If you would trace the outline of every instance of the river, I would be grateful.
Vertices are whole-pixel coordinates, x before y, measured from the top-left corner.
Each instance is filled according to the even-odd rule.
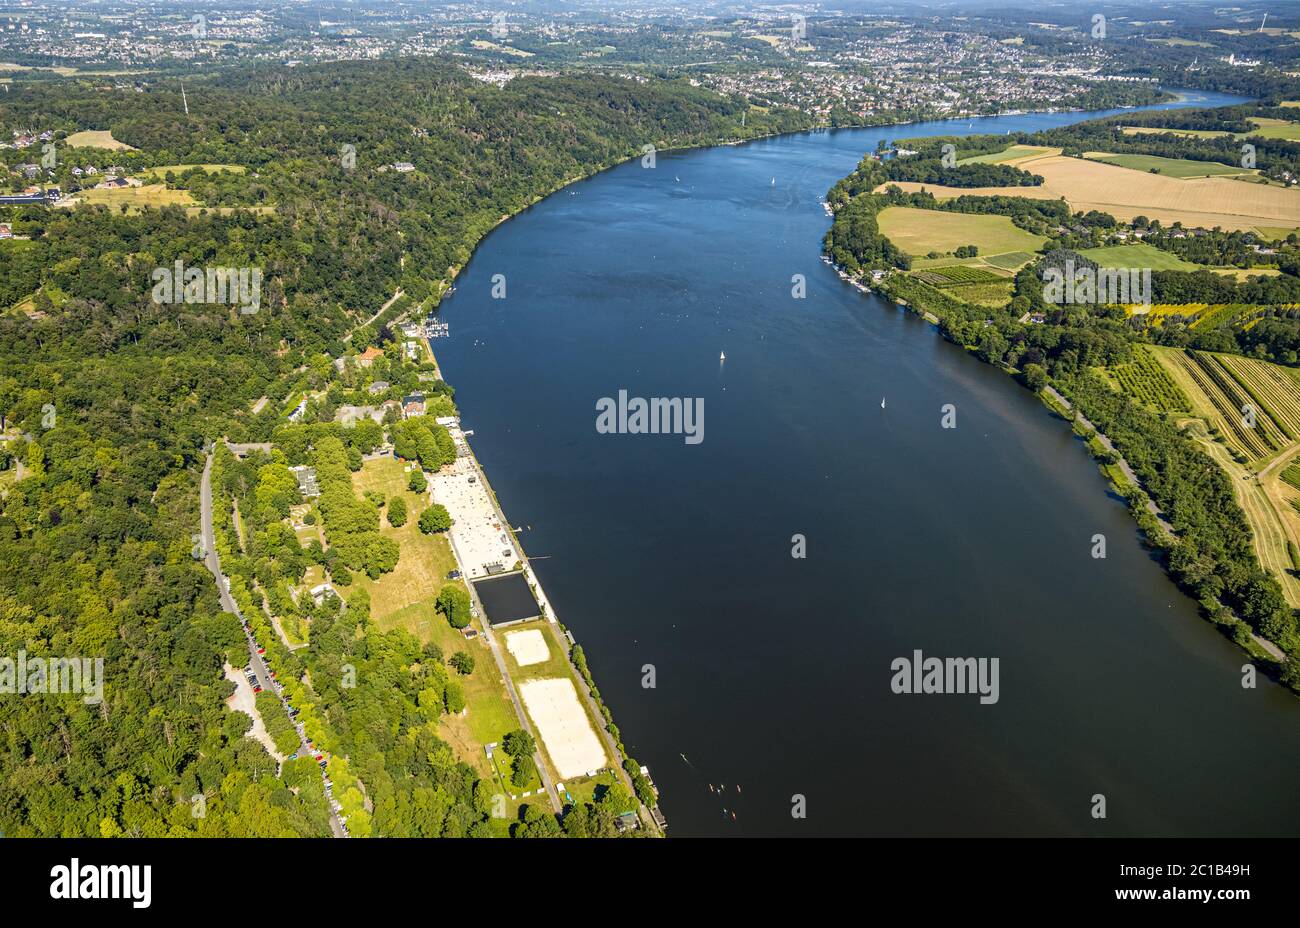
[[[1004,374],[947,343],[925,322],[843,284],[818,256],[829,221],[819,198],[884,137],[1036,130],[1103,114],[1049,113],[790,135],[734,146],[659,155],[653,171],[633,161],[556,193],[495,230],[478,249],[441,310],[452,336],[433,343],[479,455],[559,615],[581,643],[631,753],[652,770],[673,835],[1292,835],[1300,821],[1300,702],[1270,681],[1242,689],[1243,654],[1209,625],[1140,544],[1135,525],[1067,426]],[[984,706],[975,695],[895,695],[890,661],[919,649],[927,656],[999,658],[999,701]],[[705,436],[598,434],[595,403],[622,390],[635,397],[703,397]],[[1194,93],[1176,105],[1236,103],[1222,94]],[[956,406],[957,428],[940,428],[943,405]],[[806,275],[806,299],[791,298],[793,274]],[[1108,538],[1106,559],[1090,556],[1095,533]],[[506,275],[506,299],[491,297],[496,274]],[[792,558],[793,535],[806,537],[806,558]],[[1095,794],[1105,796],[1106,818],[1093,818]],[[796,795],[804,798],[806,818],[791,816]]]

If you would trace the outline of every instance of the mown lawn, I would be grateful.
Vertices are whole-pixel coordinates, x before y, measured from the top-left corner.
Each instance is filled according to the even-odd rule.
[[[381,533],[398,541],[402,551],[396,569],[375,582],[363,574],[354,575],[353,583],[341,591],[346,599],[358,589],[367,589],[371,598],[371,618],[382,631],[403,627],[423,642],[434,642],[442,649],[445,659],[460,650],[472,655],[476,666],[468,677],[447,669],[464,687],[468,712],[463,716],[443,716],[439,724],[440,736],[454,747],[459,758],[471,764],[485,779],[496,775],[483,749],[520,725],[498,668],[481,634],[469,641],[436,611],[435,604],[439,590],[447,581],[446,576],[456,564],[445,534],[425,535],[418,530],[418,515],[428,504],[427,494],[418,494],[406,489],[409,475],[404,462],[389,457],[367,461],[352,479],[358,497],[368,490],[383,493],[386,503],[381,512]],[[387,502],[400,495],[407,502],[408,520],[401,528],[394,528],[387,521]]]
[[[969,214],[891,206],[881,211],[877,217],[881,233],[907,254],[921,258],[931,252],[949,253],[964,245],[977,245],[980,256],[995,255],[1011,252],[1037,251],[1047,239],[1043,236],[1035,235],[1015,226],[1009,217],[997,215]]]
[[[1201,266],[1184,260],[1174,253],[1158,249],[1145,243],[1130,244],[1110,246],[1082,250],[1078,252],[1105,268],[1149,268],[1153,270],[1170,270],[1189,271],[1200,270]]]

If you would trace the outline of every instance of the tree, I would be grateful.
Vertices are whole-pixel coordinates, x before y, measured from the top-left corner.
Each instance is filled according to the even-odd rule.
[[[470,601],[469,595],[459,584],[450,584],[443,587],[437,596],[436,609],[445,616],[452,627],[459,629],[467,627],[471,620]]]
[[[524,729],[516,729],[506,734],[502,740],[502,746],[507,755],[514,757],[524,754],[531,755],[536,749],[536,742],[532,735]]]
[[[1025,385],[1030,389],[1036,392],[1042,389],[1047,383],[1047,371],[1041,364],[1031,363],[1024,366],[1022,373],[1022,379]]]
[[[513,760],[511,782],[517,787],[521,788],[531,783],[536,774],[536,767],[531,753],[517,755]]]
[[[454,715],[458,714],[465,708],[466,702],[463,688],[459,681],[454,679],[448,679],[445,684],[444,693],[445,706],[448,713]]]
[[[458,651],[449,659],[448,663],[461,674],[466,676],[472,673],[475,665],[475,661],[472,655],[462,651]]]
[[[422,469],[417,467],[411,470],[408,479],[408,489],[417,493],[424,493],[427,488],[428,481]]]
[[[425,534],[430,534],[448,530],[451,526],[451,518],[445,507],[440,504],[433,503],[421,513],[418,522],[420,531]]]
[[[397,496],[390,501],[387,508],[387,518],[390,524],[394,527],[400,527],[406,524],[408,514],[405,500],[401,497]]]

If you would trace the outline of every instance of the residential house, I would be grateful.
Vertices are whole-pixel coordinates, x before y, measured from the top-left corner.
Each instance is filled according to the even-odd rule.
[[[403,412],[406,417],[410,417],[424,415],[426,408],[425,396],[421,393],[414,393],[403,397],[402,402],[402,406]]]

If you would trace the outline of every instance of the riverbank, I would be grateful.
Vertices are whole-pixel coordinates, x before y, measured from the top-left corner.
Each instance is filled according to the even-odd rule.
[[[572,677],[588,715],[588,719],[612,762],[609,771],[636,802],[639,826],[652,836],[663,837],[666,822],[656,802],[648,806],[636,788],[629,770],[628,755],[611,712],[601,698],[580,646],[574,636],[561,622],[537,575],[512,523],[506,516],[499,499],[473,449],[468,436],[456,421],[454,439],[491,505],[493,516],[501,527],[543,619],[555,630],[554,641],[564,647],[566,669]],[[537,737],[549,763],[539,765],[547,794],[557,815],[573,797],[562,780],[563,772],[555,766],[553,746],[547,746],[547,732],[534,730],[534,722],[519,692],[519,682],[514,677],[497,636],[498,630],[480,598],[472,578],[478,573],[461,552],[453,533],[449,533],[449,541],[480,621],[481,628],[504,680],[521,724]],[[437,490],[431,485],[430,492],[432,499]],[[432,345],[428,344],[428,354],[433,357]],[[503,636],[512,633],[503,629]],[[638,772],[643,769],[632,763]]]
[[[1169,555],[1179,540],[1179,534],[1155,501],[1137,473],[1111,439],[1095,426],[1076,405],[1049,383],[1034,391],[1044,405],[1070,424],[1116,493],[1127,501],[1129,511],[1137,522],[1148,545],[1161,553],[1160,562],[1176,583],[1179,578],[1172,570]],[[1274,642],[1259,634],[1243,620],[1220,605],[1212,610],[1201,602],[1202,616],[1210,621],[1273,677],[1281,679],[1289,656]],[[924,287],[912,287],[908,301],[900,298],[892,281],[904,280],[907,276],[894,271],[869,285],[832,264],[839,277],[861,291],[876,293],[936,326],[945,339],[975,355],[974,346],[962,344],[944,324],[938,300],[926,302]],[[994,364],[1015,380],[1024,372]]]
[[[1267,683],[1239,697],[1240,652],[1194,619],[1194,608],[1135,539],[1132,519],[1095,486],[1095,466],[1034,398],[939,337],[916,317],[869,305],[819,261],[827,219],[819,199],[891,130],[796,134],[750,146],[704,149],[660,162],[658,173],[628,163],[542,204],[495,230],[439,312],[454,336],[432,343],[498,498],[517,525],[547,594],[580,642],[632,755],[652,768],[674,836],[1085,834],[1096,830],[1076,799],[1097,792],[1126,796],[1108,834],[1280,833],[1292,805],[1275,784],[1300,751],[1295,700]],[[935,653],[997,655],[1015,683],[994,710],[971,709],[957,700],[908,700],[888,691],[889,659],[919,645]],[[623,388],[640,395],[703,396],[710,415],[706,442],[693,447],[671,437],[602,435],[593,428],[592,402]],[[974,132],[1033,131],[1077,116],[975,121]],[[1216,807],[1195,804],[1226,777],[1243,787]],[[1279,765],[1251,764],[1249,744],[1271,743]],[[1106,561],[1089,558],[1087,539],[1100,531],[1111,541]],[[940,406],[958,405],[960,428],[936,428]],[[1212,739],[1221,762],[1210,772],[1194,756]],[[491,299],[491,276],[509,274],[509,300]],[[791,300],[789,277],[806,275],[807,302]],[[791,793],[808,797],[808,819],[791,818]],[[807,559],[791,558],[793,532],[807,538]],[[654,665],[657,686],[643,685],[645,666]],[[951,133],[953,124],[902,131]]]
[[[811,122],[806,126],[785,131],[765,132],[747,136],[689,144],[653,147],[653,154],[681,154],[717,148],[733,148],[764,141],[788,138],[811,133],[846,133],[942,123],[959,123],[1040,114],[1117,113],[1124,111],[1138,112],[1176,104],[1187,99],[1186,94],[1161,88],[1158,101],[1152,103],[1118,107],[1106,106],[1089,109],[1051,107],[1034,111],[1012,111],[990,114],[959,116],[908,117],[895,113],[881,115],[878,120],[851,125],[832,125],[822,122]],[[416,310],[435,311],[452,291],[457,279],[488,237],[505,223],[525,212],[546,199],[582,181],[589,180],[621,166],[645,157],[645,152],[635,152],[624,157],[600,164],[583,173],[564,179],[513,212],[504,213],[485,231],[466,246],[470,255],[464,263],[451,266],[445,276],[433,279],[439,291],[430,298],[411,306],[386,322],[403,322]],[[824,204],[828,214],[832,214],[828,204]],[[383,315],[381,311],[371,322]]]

